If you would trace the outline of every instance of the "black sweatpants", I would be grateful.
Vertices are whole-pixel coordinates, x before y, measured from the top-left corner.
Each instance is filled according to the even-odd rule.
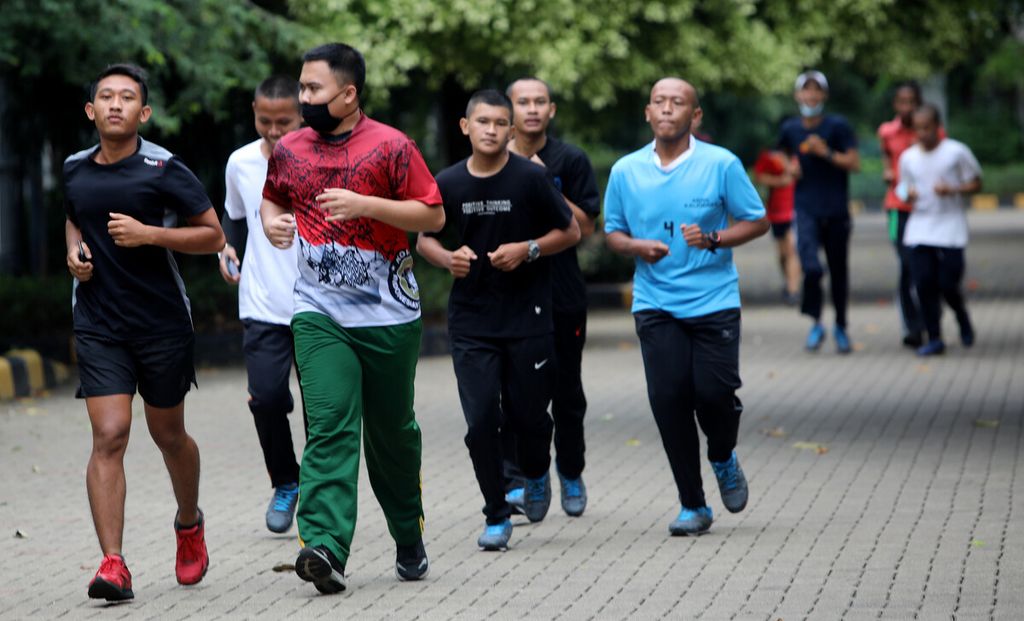
[[[252,413],[267,469],[274,487],[291,483],[297,483],[299,479],[299,467],[295,454],[288,417],[295,405],[288,385],[295,355],[291,327],[252,320],[243,320],[243,347],[248,378],[249,408]]]
[[[906,225],[910,212],[895,210],[890,210],[889,214],[890,222],[890,234],[899,263],[899,278],[898,282],[900,310],[906,335],[919,337],[925,328],[922,319],[911,273],[911,248],[903,244],[903,239]]]
[[[499,524],[511,515],[511,507],[505,502],[501,432],[504,425],[515,435],[516,460],[525,477],[537,478],[547,473],[550,467],[550,450],[553,422],[546,409],[550,396],[554,357],[551,335],[517,338],[493,338],[469,336],[450,333],[452,357],[463,411],[468,428],[465,440],[485,503],[483,510],[488,524]]]
[[[849,268],[848,263],[849,245],[852,223],[849,214],[825,217],[812,215],[797,209],[795,216],[797,231],[797,249],[804,275],[804,279],[801,312],[819,322],[822,314],[823,294],[821,281],[825,273],[818,253],[823,249],[827,260],[830,279],[831,296],[836,315],[836,324],[845,328],[847,324],[847,309],[849,293]]]
[[[915,286],[929,340],[941,340],[941,299],[945,299],[953,311],[962,330],[965,325],[970,326],[969,317],[961,290],[961,283],[965,269],[964,249],[918,245],[911,249],[911,268]]]
[[[585,309],[574,312],[553,312],[555,364],[551,404],[551,410],[554,426],[554,440],[556,465],[559,473],[566,478],[575,479],[580,477],[585,465],[584,419],[587,407],[581,376],[582,354],[586,339],[587,313]],[[502,436],[505,464],[506,489],[523,486],[522,475],[515,461],[515,436],[503,429]]]
[[[734,392],[741,386],[739,374],[740,309],[729,309],[698,317],[678,319],[662,311],[640,311],[635,314],[636,329],[640,340],[650,405],[660,433],[683,507],[696,509],[706,505],[702,484],[697,422],[706,436],[709,461],[727,461],[736,445],[742,404]]]

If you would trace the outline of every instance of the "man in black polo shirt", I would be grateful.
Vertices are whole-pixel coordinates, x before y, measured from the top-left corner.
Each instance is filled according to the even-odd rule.
[[[585,284],[574,246],[551,257],[555,362],[551,409],[554,425],[554,440],[557,472],[560,480],[562,509],[570,516],[581,516],[587,504],[587,493],[583,478],[585,444],[583,423],[587,405],[581,378],[582,351],[586,338],[587,305]],[[513,103],[515,136],[509,147],[511,151],[545,166],[574,215],[584,238],[593,233],[596,220],[600,213],[600,199],[592,166],[583,151],[548,134],[546,130],[557,112],[548,85],[540,79],[529,77],[516,80],[508,86],[506,93]],[[513,506],[521,506],[523,495],[522,481],[513,462],[506,465],[508,497]],[[514,459],[514,453],[506,448],[515,445],[511,433],[502,433],[507,463]]]
[[[80,377],[77,397],[85,399],[94,437],[86,478],[94,524],[104,558],[88,590],[89,597],[118,600],[134,598],[130,574],[121,555],[126,486],[123,459],[132,423],[132,399],[137,389],[143,400],[148,428],[165,461],[178,506],[174,527],[177,536],[176,577],[180,584],[196,584],[205,574],[209,561],[205,543],[203,515],[198,506],[199,454],[194,440],[185,432],[183,398],[196,379],[193,364],[193,332],[189,303],[171,251],[212,254],[224,246],[224,236],[204,188],[187,167],[166,150],[139,137],[137,128],[151,117],[144,71],[133,65],[108,66],[92,84],[85,112],[98,129],[100,144],[68,157],[63,170],[66,211],[67,264],[74,279],[73,322]],[[174,228],[179,218],[186,220],[188,227]]]
[[[517,461],[526,479],[524,511],[530,521],[543,520],[550,503],[551,491],[549,475],[552,422],[547,412],[553,363],[551,275],[549,261],[543,258],[577,244],[580,235],[577,223],[543,168],[507,151],[512,121],[512,104],[505,95],[489,89],[472,95],[460,125],[472,144],[474,154],[437,175],[446,214],[446,226],[439,234],[420,234],[417,249],[430,263],[448,269],[456,278],[449,300],[449,335],[461,402],[468,426],[466,441],[485,503],[486,526],[477,543],[486,550],[506,549],[511,533],[511,507],[505,498],[500,431],[506,424],[516,435]],[[436,237],[454,236],[457,250],[447,251]]]

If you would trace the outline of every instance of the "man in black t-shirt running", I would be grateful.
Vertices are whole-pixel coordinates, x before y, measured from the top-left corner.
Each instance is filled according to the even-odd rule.
[[[474,154],[437,175],[446,214],[446,226],[439,234],[420,234],[417,249],[430,263],[448,269],[456,278],[449,300],[449,336],[460,398],[468,427],[466,442],[485,503],[486,526],[477,543],[487,551],[507,548],[511,532],[511,507],[505,498],[500,431],[505,424],[516,436],[517,461],[526,480],[524,511],[530,521],[542,521],[550,504],[551,490],[549,474],[552,421],[546,410],[550,395],[551,372],[553,365],[551,272],[548,257],[576,244],[581,234],[570,210],[541,167],[507,151],[512,122],[512,105],[506,96],[492,89],[473,94],[460,127],[470,139]],[[446,250],[436,237],[454,236],[457,250]]]
[[[85,399],[92,428],[93,448],[85,476],[94,524],[104,558],[88,590],[89,597],[116,601],[133,598],[130,574],[121,555],[126,487],[123,459],[131,428],[132,400],[137,389],[142,398],[149,432],[163,455],[179,509],[173,523],[177,538],[176,577],[180,584],[195,584],[204,577],[209,561],[205,543],[203,515],[198,506],[199,451],[184,427],[183,397],[195,380],[193,361],[193,332],[189,303],[171,251],[212,254],[224,246],[224,237],[212,206],[200,182],[173,154],[139,137],[137,128],[151,117],[144,71],[134,65],[108,66],[92,84],[85,112],[98,129],[100,144],[67,158],[63,171],[67,219],[66,225],[67,265],[74,278],[73,321],[80,380],[77,396]],[[180,216],[190,226],[173,228]]]
[[[587,494],[582,475],[585,463],[584,418],[587,406],[581,378],[582,351],[586,340],[587,301],[584,279],[578,263],[575,246],[551,257],[555,364],[551,408],[554,425],[554,440],[557,472],[560,480],[562,509],[570,516],[581,516],[587,504]],[[599,194],[592,166],[582,150],[548,135],[547,128],[557,112],[548,85],[540,79],[529,77],[516,80],[508,86],[506,93],[513,103],[515,136],[509,147],[511,151],[544,166],[574,215],[584,237],[593,233],[596,219],[600,214]],[[503,432],[503,444],[505,448],[507,499],[516,507],[522,507],[523,484],[513,460],[514,439],[511,433]]]

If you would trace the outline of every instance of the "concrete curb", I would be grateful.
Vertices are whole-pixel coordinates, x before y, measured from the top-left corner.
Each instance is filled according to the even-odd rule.
[[[47,389],[53,388],[66,381],[71,377],[67,365],[44,358],[37,351],[30,349],[11,349],[0,358],[0,400],[29,397],[36,395]]]

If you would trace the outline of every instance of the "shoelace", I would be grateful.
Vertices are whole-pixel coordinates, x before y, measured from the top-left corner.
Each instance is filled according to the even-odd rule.
[[[297,487],[293,489],[288,489],[281,487],[277,487],[273,499],[273,510],[279,512],[291,511],[291,505],[298,492]]]
[[[489,536],[499,536],[504,534],[505,528],[505,524],[498,524],[496,525],[488,525],[486,528],[486,534]]]
[[[738,487],[738,470],[733,459],[731,459],[720,466],[713,464],[713,468],[719,479],[723,482],[722,487],[728,490]]]
[[[191,532],[179,531],[178,544],[178,548],[179,556],[185,561],[198,561],[202,556],[202,540],[198,535],[198,529],[194,527],[188,530]]]
[[[536,479],[528,479],[526,483],[526,497],[531,501],[539,501],[543,500],[546,494],[546,478],[542,478]]]
[[[701,509],[696,510],[683,507],[681,510],[677,519],[680,520],[686,520],[691,519],[702,516],[705,512]]]
[[[98,573],[105,576],[116,577],[123,585],[126,581],[126,568],[120,560],[112,556],[105,556],[102,561]]]
[[[582,496],[582,489],[580,483],[580,479],[563,479],[562,483],[566,492],[566,495],[570,497],[578,497]]]

